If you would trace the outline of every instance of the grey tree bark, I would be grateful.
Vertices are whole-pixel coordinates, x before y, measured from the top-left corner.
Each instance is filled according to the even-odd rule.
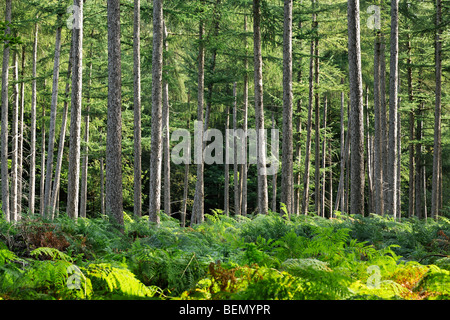
[[[247,213],[247,150],[247,138],[248,116],[248,92],[249,88],[248,81],[248,75],[247,71],[248,67],[247,50],[247,38],[248,37],[244,36],[244,45],[246,54],[244,60],[245,73],[244,73],[243,96],[243,115],[242,113],[243,120],[243,124],[244,138],[242,142],[243,147],[242,149],[244,162],[241,166],[240,171],[241,182],[242,188],[242,201],[241,214],[245,216]],[[244,34],[247,30],[247,17],[248,16],[244,15]]]
[[[441,96],[442,78],[442,27],[440,26],[442,22],[442,0],[436,0],[436,19],[435,24],[437,28],[435,38],[435,100],[434,131],[433,164],[431,208],[431,216],[434,220],[438,218],[441,205],[441,168],[442,164],[441,155],[441,128],[442,106]]]
[[[381,59],[385,59],[381,55],[381,35],[379,31],[375,37],[374,52],[374,123],[375,127],[374,134],[374,143],[375,147],[374,160],[374,171],[375,193],[376,197],[375,206],[375,213],[378,215],[384,215],[384,191],[383,187],[384,183],[384,179],[383,150],[384,150],[383,143],[383,135],[382,124],[385,116],[382,112],[381,105]]]
[[[78,19],[79,27],[72,30],[73,51],[72,76],[72,86],[70,128],[69,156],[68,179],[68,185],[67,212],[68,216],[74,219],[78,219],[79,191],[80,163],[81,129],[82,90],[82,83],[83,27],[83,0],[74,0],[73,4],[80,9],[75,12],[80,15],[74,18]]]
[[[315,189],[314,193],[315,203],[315,210],[317,215],[320,216],[322,215],[321,208],[321,197],[320,174],[320,168],[321,164],[320,157],[320,105],[319,88],[320,76],[319,72],[320,68],[319,63],[319,36],[318,23],[316,18],[314,29],[315,29],[315,49],[314,53],[315,61],[314,65],[315,71],[315,84],[314,101],[315,107],[314,111],[315,115],[315,124],[314,122],[315,130]],[[313,0],[313,10],[317,9],[318,0]]]
[[[66,132],[68,111],[68,99],[70,94],[71,82],[72,65],[73,55],[73,44],[72,42],[69,57],[67,75],[67,80],[65,90],[65,96],[64,105],[61,123],[61,129],[60,133],[58,151],[55,169],[55,177],[52,188],[51,199],[50,205],[52,212],[52,220],[55,216],[58,196],[59,194],[61,175],[63,157]]]
[[[19,78],[18,69],[18,53],[14,51],[13,56],[13,66],[14,64],[13,79],[14,83],[13,90],[13,108],[12,131],[12,147],[11,154],[12,152],[11,171],[11,188],[10,192],[11,196],[10,201],[10,221],[17,221],[19,216],[18,205],[18,182],[19,178],[18,173],[18,150],[19,146],[18,142],[19,134],[19,87],[18,82]]]
[[[8,98],[9,71],[10,49],[8,41],[5,41],[3,53],[2,76],[2,97],[1,120],[1,167],[2,189],[2,210],[6,221],[10,221],[9,192],[8,154],[8,113],[9,109]],[[5,21],[7,24],[5,31],[6,36],[10,35],[11,31],[9,25],[11,21],[11,12],[12,0],[6,0],[5,7]]]
[[[89,129],[90,97],[90,91],[92,80],[92,60],[90,60],[88,68],[88,90],[86,100],[86,107],[84,119],[84,146],[82,158],[81,175],[80,201],[80,216],[86,218],[87,202],[87,196],[88,174],[88,170],[89,148]],[[92,57],[92,50],[91,48],[90,56]]]
[[[51,196],[51,188],[52,180],[55,137],[56,117],[57,113],[58,91],[60,61],[61,45],[61,32],[62,28],[61,21],[62,16],[60,13],[57,18],[57,23],[55,45],[53,76],[52,95],[51,102],[50,121],[49,132],[48,149],[47,154],[44,193],[44,216],[48,217],[51,213],[52,209],[50,208]]]
[[[293,213],[293,190],[294,186],[293,175],[293,113],[292,70],[292,20],[293,0],[285,0],[284,4],[283,55],[283,123],[282,128],[283,132],[282,149],[282,162],[281,185],[281,202],[285,204],[289,215]]]
[[[121,107],[122,103],[121,90],[121,58],[120,35],[121,31],[120,26],[120,0],[107,0],[108,40],[108,100],[107,123],[106,160],[106,175],[105,204],[106,214],[110,215],[120,227],[123,226],[123,204],[122,181],[122,160],[121,156],[122,150],[122,116]]]
[[[389,141],[388,154],[389,172],[388,176],[389,186],[389,190],[388,213],[393,215],[394,219],[397,219],[398,214],[397,210],[398,196],[398,188],[397,173],[399,169],[399,165],[397,160],[398,144],[398,81],[398,53],[398,6],[398,0],[391,0],[391,23],[390,52],[390,78],[389,83],[390,87],[389,94]]]
[[[163,5],[162,0],[153,0],[153,45],[152,68],[152,114],[151,137],[150,182],[149,222],[160,224],[161,192],[162,138],[162,90],[163,56]]]
[[[266,156],[264,131],[264,117],[263,94],[262,58],[261,41],[261,31],[260,27],[261,15],[261,0],[253,0],[254,44],[254,81],[255,103],[255,120],[257,136],[257,166],[258,188],[258,212],[261,214],[268,214],[268,190],[266,170]]]
[[[163,190],[164,200],[164,211],[166,215],[171,215],[171,187],[170,178],[171,174],[170,167],[170,121],[170,114],[169,91],[169,84],[167,80],[168,72],[164,70],[163,83],[163,103],[162,118],[163,142],[162,140],[163,148],[163,166],[164,186]],[[164,26],[163,30],[164,34],[164,50],[167,54],[168,52],[167,29],[164,21],[163,20]],[[163,62],[168,67],[167,59]]]
[[[309,210],[309,194],[310,172],[311,143],[312,129],[312,108],[314,93],[314,62],[315,42],[312,38],[310,48],[310,55],[309,78],[309,97],[308,108],[307,125],[306,129],[307,135],[305,155],[305,169],[303,183],[303,191],[301,211],[302,215],[307,215]],[[317,17],[313,11],[312,18],[312,26],[314,29],[316,22]]]
[[[350,214],[364,214],[364,181],[365,177],[364,162],[364,133],[363,110],[363,94],[362,85],[361,62],[360,22],[360,11],[359,0],[348,0],[348,34],[349,42],[348,46],[350,95],[350,100],[351,106],[350,110],[351,118],[350,136],[351,142],[351,162],[350,166],[351,174],[351,179]]]
[[[35,192],[36,170],[36,97],[37,92],[36,87],[37,79],[36,81],[37,73],[37,57],[38,35],[38,25],[36,22],[34,36],[32,66],[32,79],[33,77],[32,86],[31,109],[30,142],[30,171],[29,194],[28,198],[29,210],[30,214],[34,214],[35,210]]]
[[[411,217],[417,215],[415,214],[416,186],[416,168],[415,145],[411,142],[416,139],[415,128],[415,108],[412,108],[409,113],[409,137],[410,141],[408,146],[409,150],[409,205],[408,216]],[[412,77],[412,68],[411,45],[410,34],[408,34],[407,50],[408,52],[407,65],[408,99],[411,106],[414,102],[413,88]]]
[[[204,176],[203,141],[203,135],[204,129],[203,125],[204,117],[204,76],[205,55],[203,33],[204,31],[203,26],[204,22],[202,18],[199,23],[199,43],[198,66],[198,73],[197,116],[197,120],[200,124],[197,129],[197,133],[200,138],[198,142],[200,145],[200,154],[196,155],[198,158],[196,174],[197,174],[197,178],[191,220],[191,225],[201,223],[204,218]],[[205,4],[203,0],[201,4]]]
[[[241,215],[241,188],[242,190],[241,184],[241,180],[238,174],[239,167],[238,162],[238,143],[238,139],[236,135],[234,135],[234,140],[233,144],[234,148],[234,153],[233,157],[234,161],[233,167],[234,173],[233,171],[234,177],[234,209],[235,215]],[[236,81],[233,85],[233,129],[235,133],[237,129],[237,84]]]
[[[18,158],[19,156],[18,162],[19,160],[18,169],[18,178],[19,176],[18,185],[18,209],[19,214],[18,219],[22,218],[21,217],[22,211],[23,189],[23,157],[24,135],[24,119],[25,97],[25,66],[26,46],[23,46],[22,49],[21,76],[21,80],[20,97],[21,95],[20,102],[20,106],[19,117],[20,117],[19,124],[19,150]]]
[[[134,94],[134,158],[134,215],[139,218],[142,214],[142,185],[141,181],[142,169],[142,158],[141,160],[142,153],[141,130],[141,83],[140,34],[140,0],[134,0],[134,21],[133,44],[133,54],[134,60],[133,68],[134,80],[133,84]]]
[[[224,215],[229,216],[230,207],[229,190],[229,165],[228,161],[225,161],[224,170]],[[226,110],[225,133],[229,128],[229,113],[230,115],[228,103],[226,109]],[[225,140],[225,149],[228,153],[229,148],[230,148],[228,139],[226,137]]]

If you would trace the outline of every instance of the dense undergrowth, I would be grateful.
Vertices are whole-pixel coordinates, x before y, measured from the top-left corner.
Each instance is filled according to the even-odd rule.
[[[194,227],[180,228],[177,220],[162,215],[160,226],[150,226],[146,218],[133,219],[126,215],[124,232],[120,232],[106,217],[72,220],[63,216],[51,222],[35,217],[25,217],[15,225],[0,221],[0,299],[266,299],[450,299],[450,221],[445,218],[428,222],[405,218],[400,224],[387,217],[342,216],[329,220],[311,216],[291,217],[290,221],[275,213],[265,216],[231,218],[215,213],[207,216],[206,223]]]

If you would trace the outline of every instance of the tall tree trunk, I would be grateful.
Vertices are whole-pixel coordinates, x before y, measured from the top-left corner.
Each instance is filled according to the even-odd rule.
[[[89,124],[90,102],[90,91],[92,80],[92,60],[90,60],[88,68],[88,91],[86,101],[86,107],[84,120],[85,124],[84,141],[84,147],[82,159],[81,174],[80,204],[80,216],[86,219],[87,201],[87,195],[88,173],[89,139]],[[90,57],[93,53],[91,48]]]
[[[325,94],[324,98],[323,117],[323,127],[322,150],[322,169],[323,171],[321,175],[322,184],[321,193],[321,198],[320,202],[321,206],[321,211],[322,217],[325,217],[325,209],[326,187],[326,158],[327,160],[326,151],[326,147],[327,141],[326,137],[327,125],[327,106],[328,104],[327,97]]]
[[[258,206],[260,214],[268,214],[268,193],[266,169],[266,156],[264,130],[264,117],[263,94],[262,62],[261,35],[260,23],[261,19],[261,0],[253,0],[254,30],[254,75],[255,107],[255,117],[257,137],[257,166],[258,188]]]
[[[320,78],[319,69],[320,69],[319,62],[319,38],[318,23],[316,18],[314,27],[315,33],[314,32],[315,40],[315,53],[314,51],[315,61],[314,65],[315,69],[315,90],[314,94],[315,112],[315,197],[315,210],[317,215],[320,216],[322,215],[321,208],[321,202],[320,169],[321,164],[320,157],[320,108],[319,85]],[[317,10],[318,0],[313,0],[313,10]]]
[[[423,123],[422,119],[423,101],[419,103],[418,109],[416,115],[417,127],[415,131],[415,138],[417,142],[415,146],[415,164],[416,162],[415,171],[415,212],[418,218],[420,219],[424,218],[423,205],[423,176],[422,169],[423,165],[422,152],[422,129]]]
[[[345,148],[346,144],[345,135],[345,112],[344,108],[345,102],[345,96],[344,91],[341,91],[341,98],[340,121],[340,142],[341,140],[340,151],[341,160],[340,167],[340,180],[336,202],[338,204],[340,202],[341,209],[339,210],[344,213],[344,200],[345,202],[343,189],[344,183],[344,175],[346,164],[346,156],[345,158],[346,153]],[[341,85],[344,85],[344,78],[341,78]],[[337,211],[340,206],[336,205],[335,210]],[[339,194],[339,189],[341,191]]]
[[[55,210],[57,205],[57,201],[59,194],[61,176],[62,164],[63,157],[66,132],[67,123],[68,107],[68,101],[70,93],[71,83],[72,64],[73,58],[73,44],[72,42],[69,57],[67,75],[67,80],[65,90],[64,108],[62,116],[61,127],[59,142],[57,159],[55,169],[55,178],[53,183],[53,187],[51,201],[50,206],[52,210],[52,220],[55,215]]]
[[[35,27],[34,36],[32,66],[32,79],[33,77],[32,86],[31,109],[31,120],[30,131],[31,135],[30,142],[30,171],[29,194],[28,198],[29,210],[31,214],[35,214],[35,190],[36,168],[36,106],[37,92],[36,87],[37,79],[36,81],[37,73],[37,57],[38,35],[38,25],[36,22]]]
[[[162,0],[153,0],[153,46],[152,69],[152,114],[151,137],[150,181],[149,221],[158,224],[160,223],[161,189],[162,141],[162,95],[163,51],[163,5]]]
[[[198,136],[197,143],[200,150],[195,156],[197,157],[197,177],[191,221],[191,225],[201,223],[204,218],[204,170],[203,147],[203,131],[204,111],[203,113],[204,105],[204,73],[205,55],[203,33],[204,32],[203,27],[204,22],[202,18],[199,23],[199,43],[198,66],[198,86],[197,109],[197,120],[199,124],[195,128]],[[203,0],[201,4],[205,4]]]
[[[186,220],[187,202],[188,195],[189,181],[189,162],[186,162],[185,164],[184,181],[183,198],[181,214],[181,227],[185,228],[186,224]],[[188,93],[188,108],[189,110],[187,120],[187,130],[191,129],[190,128],[190,119],[191,115],[190,104],[190,90]]]
[[[2,77],[2,97],[1,120],[1,169],[2,191],[2,210],[6,221],[10,221],[9,194],[8,158],[8,110],[9,112],[8,99],[9,67],[10,51],[9,42],[5,40],[3,54]],[[5,13],[5,21],[7,25],[5,31],[5,36],[9,36],[11,33],[9,25],[11,21],[11,12],[12,0],[6,0]]]
[[[105,204],[106,214],[110,215],[119,226],[123,226],[123,204],[122,181],[122,160],[121,156],[122,148],[122,118],[121,107],[122,103],[121,99],[121,65],[120,30],[120,0],[107,0],[108,40],[108,100],[107,123],[106,160],[106,188]],[[154,141],[152,135],[152,145]],[[153,10],[157,11],[156,6]],[[150,220],[154,217],[150,216]],[[153,190],[150,190],[151,195]]]
[[[45,177],[46,173],[44,168],[46,167],[46,160],[45,145],[46,141],[45,112],[45,102],[44,100],[41,104],[41,166],[40,189],[40,215],[45,218],[44,209],[44,195],[45,181]],[[43,90],[45,93],[46,89],[46,79],[44,79]]]
[[[397,193],[398,188],[397,173],[399,169],[397,158],[398,146],[398,128],[397,124],[398,120],[398,50],[398,0],[391,0],[391,15],[390,66],[390,74],[389,109],[389,144],[388,161],[391,165],[389,167],[388,182],[389,180],[389,201],[388,212],[393,215],[394,219],[397,219],[398,214],[397,209],[397,204],[398,200]]]
[[[169,85],[167,80],[168,72],[164,71],[165,76],[164,76],[162,81],[163,87],[163,99],[162,122],[162,126],[163,134],[162,138],[163,150],[163,164],[164,186],[164,211],[167,215],[171,216],[171,194],[170,171],[170,132],[169,121],[170,115],[169,92]],[[168,54],[167,28],[163,20],[164,28],[163,26],[164,47],[164,51]],[[165,65],[168,65],[166,59],[165,61]]]
[[[341,159],[341,166],[339,183],[338,187],[337,196],[335,207],[335,210],[338,210],[340,204],[341,206],[341,212],[348,212],[347,205],[348,200],[346,198],[346,189],[349,189],[347,184],[348,180],[348,174],[349,170],[345,168],[348,167],[350,154],[350,130],[348,130],[347,135],[344,139],[345,141],[345,145],[341,154],[342,158]],[[351,122],[349,117],[348,127],[350,127]],[[345,176],[347,172],[347,177]]]
[[[244,72],[243,105],[243,115],[242,113],[243,121],[243,125],[244,137],[242,143],[243,148],[242,149],[244,162],[241,166],[241,170],[240,178],[241,176],[242,194],[242,203],[241,214],[245,216],[247,213],[247,138],[248,116],[248,92],[249,88],[248,83],[248,76],[247,71],[248,67],[247,48],[247,38],[245,35],[244,38],[245,56],[244,60],[245,74]],[[244,34],[247,30],[247,17],[245,14],[244,19]]]
[[[104,157],[100,158],[100,182],[101,186],[100,193],[100,197],[101,211],[102,215],[105,215],[106,213],[105,200],[105,193],[104,186],[105,188],[104,169],[104,162],[103,158]]]
[[[293,0],[284,0],[284,7],[283,58],[283,124],[282,128],[283,132],[282,151],[282,164],[281,191],[281,202],[285,204],[289,215],[293,213],[293,190],[294,186],[293,175],[293,111],[292,72],[292,20]]]
[[[359,0],[348,0],[348,27],[349,43],[348,47],[349,53],[349,70],[351,111],[351,125],[350,129],[351,143],[351,162],[350,166],[351,174],[351,195],[350,214],[364,214],[364,182],[365,176],[364,171],[364,134],[363,111],[363,100],[361,66],[360,20],[359,15],[360,11],[359,4]]]
[[[366,136],[366,152],[367,160],[366,162],[367,166],[368,188],[368,212],[373,214],[374,203],[373,194],[374,196],[373,189],[373,171],[372,148],[373,150],[372,143],[372,138],[369,131],[370,126],[369,97],[369,90],[366,84],[365,97],[366,97],[365,102],[365,112]]]
[[[225,160],[224,171],[224,215],[229,216],[230,207],[229,192],[229,162]],[[229,107],[227,103],[226,112],[225,131],[226,133],[229,128]],[[230,146],[229,147],[229,142],[228,138],[225,138],[225,146],[226,154],[228,154]]]
[[[435,38],[435,108],[434,131],[433,164],[432,187],[432,193],[431,216],[433,219],[437,219],[439,215],[441,196],[441,184],[440,173],[442,164],[441,155],[441,115],[442,111],[441,100],[442,66],[442,44],[441,40],[442,30],[441,26],[442,14],[442,0],[436,0],[436,19],[435,24],[437,28]]]
[[[49,135],[47,156],[46,167],[46,175],[44,190],[44,216],[49,217],[51,210],[50,206],[51,194],[51,188],[53,169],[54,146],[55,140],[56,117],[57,113],[58,90],[59,74],[60,61],[61,43],[61,29],[62,31],[61,20],[62,16],[63,15],[59,14],[57,20],[56,25],[57,23],[55,46],[54,62],[53,73],[53,82],[52,91],[50,120]]]
[[[68,216],[74,219],[78,218],[80,164],[81,128],[82,89],[82,82],[83,28],[83,0],[74,0],[74,5],[80,9],[75,12],[80,15],[76,18],[79,22],[79,28],[75,28],[72,30],[73,52],[73,58],[71,107],[70,128],[69,156],[68,179],[68,185],[67,190],[68,194],[67,203],[67,210]]]
[[[13,56],[14,71],[13,76],[14,85],[13,90],[13,110],[12,133],[12,151],[11,174],[11,187],[10,194],[11,192],[10,215],[10,221],[17,221],[19,216],[18,207],[18,182],[19,178],[18,173],[18,151],[19,121],[19,87],[18,82],[19,78],[18,73],[18,53],[14,51]]]
[[[303,191],[301,211],[302,215],[307,215],[309,210],[309,195],[310,173],[310,168],[311,146],[312,124],[312,108],[314,93],[314,63],[315,41],[314,39],[311,39],[310,52],[309,80],[309,96],[308,107],[307,126],[306,130],[307,134],[306,146],[305,155],[305,169],[303,183]],[[312,17],[312,27],[315,28],[316,24],[316,15],[314,11]],[[312,0],[313,6],[314,4],[314,0]]]
[[[19,160],[18,169],[18,178],[19,176],[18,185],[18,210],[17,208],[19,214],[18,219],[22,218],[21,217],[22,211],[23,185],[23,156],[24,134],[24,119],[25,97],[25,64],[26,46],[22,46],[21,79],[20,97],[21,95],[20,106],[20,111],[19,115],[20,119],[19,130],[19,150],[18,158],[19,156],[18,162]]]
[[[233,167],[234,171],[234,199],[235,215],[241,215],[241,191],[242,187],[240,178],[238,174],[239,170],[238,160],[238,136],[234,135],[233,149],[234,153],[233,160],[234,158],[234,163]],[[233,86],[233,132],[236,133],[237,127],[237,83],[235,82]],[[242,143],[241,140],[239,143]]]
[[[416,185],[415,181],[416,177],[416,166],[415,147],[412,141],[415,140],[415,110],[412,106],[414,102],[413,88],[412,77],[412,68],[411,45],[411,36],[409,33],[408,36],[407,48],[408,54],[407,62],[408,90],[408,100],[411,105],[411,109],[409,113],[409,139],[410,141],[408,146],[409,148],[409,206],[408,217],[416,216],[415,210],[416,192]]]
[[[141,133],[141,90],[140,45],[140,0],[134,0],[134,22],[133,45],[133,54],[134,60],[133,69],[134,81],[133,85],[134,93],[134,165],[134,215],[139,218],[142,214],[142,188],[141,184],[142,168],[142,161],[141,156],[142,156]]]
[[[374,137],[375,150],[374,157],[374,177],[376,198],[375,205],[375,213],[378,215],[384,215],[384,171],[383,159],[384,151],[383,142],[384,140],[382,127],[386,115],[382,113],[381,98],[382,100],[381,91],[381,59],[385,59],[381,55],[381,35],[378,31],[375,38],[374,51],[374,126],[375,124]]]
[[[272,176],[272,210],[273,212],[277,212],[277,181],[278,175],[276,171]],[[272,130],[275,130],[276,128],[275,112],[272,112]]]

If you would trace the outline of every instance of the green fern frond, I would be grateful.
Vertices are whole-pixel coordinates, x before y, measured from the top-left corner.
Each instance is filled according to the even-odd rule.
[[[40,247],[30,252],[30,255],[35,257],[46,256],[51,258],[51,260],[62,260],[68,262],[72,262],[73,260],[70,256],[62,252],[55,248],[45,247]]]

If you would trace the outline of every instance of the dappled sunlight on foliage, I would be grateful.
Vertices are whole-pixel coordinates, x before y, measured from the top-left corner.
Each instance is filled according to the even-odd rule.
[[[314,217],[293,217],[286,219],[276,214],[251,217],[229,217],[215,213],[206,217],[204,224],[181,228],[176,220],[162,214],[160,226],[151,226],[146,218],[126,218],[124,233],[120,232],[106,217],[72,220],[62,216],[51,222],[35,217],[26,218],[12,226],[0,221],[0,296],[4,299],[300,299],[326,300],[357,299],[448,299],[450,283],[448,247],[443,244],[450,233],[450,222],[445,219],[425,222],[414,219],[404,219],[401,223],[380,217],[343,216],[330,220]],[[41,244],[37,239],[49,239]]]

